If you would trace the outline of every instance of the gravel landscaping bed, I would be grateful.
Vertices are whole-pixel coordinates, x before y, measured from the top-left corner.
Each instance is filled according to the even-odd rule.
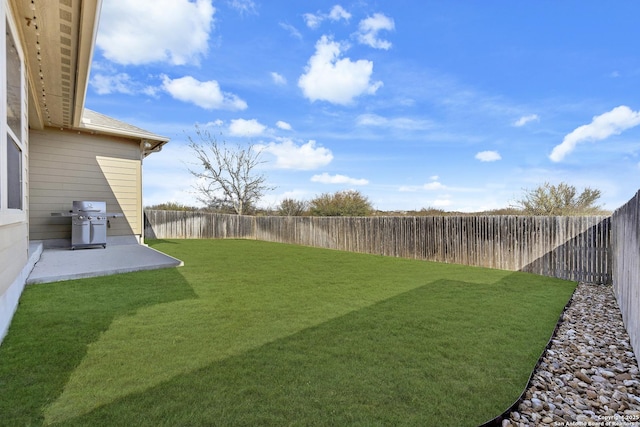
[[[637,361],[630,345],[629,337],[624,327],[621,314],[611,286],[581,283],[576,290],[569,305],[563,315],[558,329],[535,372],[523,399],[517,410],[511,413],[509,418],[502,420],[502,426],[536,426],[540,425],[559,426],[640,426],[640,379]]]

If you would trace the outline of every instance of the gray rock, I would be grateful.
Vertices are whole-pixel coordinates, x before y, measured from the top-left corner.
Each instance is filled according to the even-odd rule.
[[[567,309],[564,313],[557,331],[533,377],[532,386],[526,393],[526,399],[520,405],[517,412],[510,413],[510,425],[517,426],[565,424],[579,422],[596,424],[606,416],[624,415],[629,416],[640,416],[640,382],[638,376],[640,370],[623,323],[620,311],[610,286],[580,283],[577,288]]]
[[[617,381],[631,380],[632,379],[632,375],[628,372],[624,372],[619,374],[614,377]]]
[[[611,371],[603,369],[602,369],[599,371],[601,376],[607,378],[611,378],[615,377],[615,373]]]
[[[590,384],[592,383],[592,379],[587,376],[586,374],[581,371],[576,371],[574,374],[575,377],[584,382],[588,384]]]
[[[502,422],[502,427],[513,427],[513,426],[512,422],[508,419],[504,419]]]
[[[541,400],[536,398],[532,398],[531,401],[531,406],[534,411],[540,411],[544,409],[543,404]]]

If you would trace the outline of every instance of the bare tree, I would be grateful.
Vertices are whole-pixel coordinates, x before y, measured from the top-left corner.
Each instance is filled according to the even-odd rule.
[[[197,160],[198,170],[189,168],[189,172],[199,180],[194,187],[197,192],[198,200],[213,208],[220,210],[230,210],[239,215],[249,213],[266,192],[275,188],[266,183],[267,179],[265,175],[255,171],[259,164],[264,163],[261,159],[261,152],[257,150],[254,145],[238,145],[228,146],[225,142],[221,143],[207,131],[196,127],[197,140],[188,135],[189,146],[193,151]]]

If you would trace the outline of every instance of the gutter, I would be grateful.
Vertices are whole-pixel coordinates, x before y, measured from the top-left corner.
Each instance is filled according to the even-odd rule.
[[[71,122],[72,126],[79,126],[81,122],[86,98],[86,94],[89,82],[91,64],[99,27],[99,23],[102,4],[102,0],[85,0],[80,2],[80,17],[78,39],[77,60],[74,92],[73,99],[73,109]]]
[[[158,139],[149,139],[152,135],[147,132],[139,132],[117,129],[111,127],[96,125],[92,123],[83,122],[79,129],[84,129],[98,133],[131,138],[136,139],[140,139],[142,143],[147,142],[152,144],[152,151],[154,151],[158,145],[163,145],[171,139],[157,135]],[[158,142],[154,146],[152,141]],[[140,149],[143,149],[142,144]],[[144,151],[149,151],[148,149]]]
[[[143,172],[144,158],[152,153],[161,151],[164,144],[169,141],[159,142],[154,145],[151,140],[145,139],[141,139],[140,146],[140,190],[141,188],[140,196],[140,209],[142,220],[140,238],[140,244],[145,245],[145,223],[146,219],[144,211],[143,193],[144,183],[144,170]]]

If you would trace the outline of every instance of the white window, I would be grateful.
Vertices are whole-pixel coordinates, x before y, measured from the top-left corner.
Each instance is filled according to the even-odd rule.
[[[5,84],[0,101],[2,106],[0,124],[2,131],[0,135],[0,224],[23,220],[25,208],[25,143],[26,137],[23,122],[25,115],[24,65],[23,58],[15,31],[9,20],[8,16],[4,16],[4,28],[5,42],[0,51],[0,75]]]
[[[22,177],[23,172],[22,155],[22,151],[8,134],[7,143],[7,209],[22,209],[23,192],[22,189],[23,182]]]

